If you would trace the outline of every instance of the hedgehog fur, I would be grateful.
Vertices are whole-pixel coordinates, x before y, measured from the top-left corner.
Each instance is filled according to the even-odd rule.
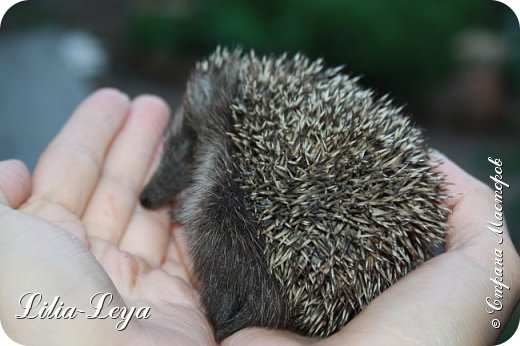
[[[387,97],[376,98],[373,92],[358,85],[357,79],[341,73],[341,68],[325,68],[321,60],[311,61],[303,55],[272,57],[218,49],[208,59],[198,63],[189,80],[183,103],[166,132],[164,153],[159,168],[141,195],[141,203],[148,208],[176,200],[180,203],[180,222],[184,224],[195,277],[208,318],[218,341],[243,328],[257,326],[290,330],[306,336],[325,337],[339,330],[374,298],[400,278],[430,257],[432,248],[443,245],[448,211],[445,205],[444,183],[441,175],[432,171],[436,165],[421,133]]]

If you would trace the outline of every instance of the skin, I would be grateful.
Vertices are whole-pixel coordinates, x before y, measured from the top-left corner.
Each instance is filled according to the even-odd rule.
[[[0,318],[4,329],[11,338],[23,344],[76,345],[211,345],[215,343],[196,291],[190,281],[190,264],[187,260],[181,227],[170,225],[167,209],[145,210],[139,205],[138,196],[159,161],[161,137],[169,116],[169,110],[163,101],[153,96],[141,96],[132,101],[118,90],[104,89],[93,94],[81,104],[61,131],[43,153],[32,176],[22,162],[13,160],[0,162]],[[520,297],[520,261],[505,227],[503,237],[504,281],[511,289],[504,292],[503,309],[490,316],[486,311],[485,298],[494,294],[494,286],[489,278],[494,275],[494,252],[497,237],[487,230],[486,220],[494,220],[494,194],[491,189],[465,172],[441,154],[436,154],[443,163],[438,169],[445,174],[453,198],[447,202],[452,212],[446,252],[428,261],[384,292],[340,332],[324,340],[316,341],[282,331],[273,331],[255,328],[239,331],[223,341],[221,345],[419,345],[485,345],[493,343],[500,330],[491,327],[491,319],[498,318],[504,326]],[[58,294],[66,305],[90,311],[89,299],[96,292],[113,292],[112,306],[151,306],[151,318],[144,320],[132,320],[124,332],[118,332],[112,319],[87,319],[80,315],[75,319],[14,319],[14,315],[22,313],[17,301],[25,292],[39,292],[49,301]]]

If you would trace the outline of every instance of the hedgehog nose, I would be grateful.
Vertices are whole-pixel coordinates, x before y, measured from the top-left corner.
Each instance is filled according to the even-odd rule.
[[[145,194],[141,194],[140,198],[140,202],[143,207],[147,209],[149,209],[153,207],[153,203],[152,199],[151,199],[147,196]]]

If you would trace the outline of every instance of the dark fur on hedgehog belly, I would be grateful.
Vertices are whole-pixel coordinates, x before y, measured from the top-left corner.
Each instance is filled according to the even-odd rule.
[[[270,274],[263,252],[265,245],[258,236],[257,223],[245,206],[241,192],[232,178],[232,174],[222,162],[217,162],[207,171],[199,170],[196,175],[194,187],[189,189],[181,216],[187,230],[189,249],[201,291],[201,298],[209,319],[214,328],[217,340],[221,340],[239,330],[251,326],[262,326],[272,328],[291,328],[289,321],[289,314],[292,309],[286,300],[276,279]]]

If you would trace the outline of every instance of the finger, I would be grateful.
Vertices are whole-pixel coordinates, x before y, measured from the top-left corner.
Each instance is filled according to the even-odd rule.
[[[193,275],[192,264],[187,255],[186,246],[186,241],[184,235],[184,229],[178,224],[172,226],[172,240],[169,244],[165,258],[162,264],[162,269],[171,275],[180,277],[190,284],[193,284]]]
[[[119,244],[120,249],[138,256],[147,262],[153,268],[159,267],[164,260],[171,237],[170,217],[167,208],[163,208],[155,210],[149,210],[145,209],[138,203]],[[145,182],[149,181],[159,164],[161,159],[163,146],[161,141],[156,150],[153,161],[148,170]]]
[[[100,238],[115,244],[119,243],[136,206],[139,194],[142,188],[144,179],[152,162],[154,154],[161,140],[163,131],[169,117],[169,110],[165,102],[154,96],[140,96],[132,104],[129,118],[118,136],[115,140],[107,156],[101,177],[83,218],[89,236]]]
[[[167,273],[172,276],[181,278],[190,286],[194,287],[193,283],[193,279],[184,266],[182,262],[171,258],[176,256],[168,255],[163,263],[162,262],[161,269]],[[172,251],[175,251],[175,245],[172,241],[168,250],[169,255]]]
[[[0,161],[0,203],[4,204],[13,208],[18,208],[28,197],[30,193],[31,187],[30,174],[26,166],[23,162],[16,160],[7,160],[5,161]]]
[[[82,102],[60,132],[50,144],[41,157],[35,169],[33,181],[33,195],[30,202],[48,202],[63,206],[77,217],[81,215],[96,185],[103,163],[106,152],[125,119],[129,108],[129,100],[127,96],[115,89],[103,89],[96,92]]]
[[[434,169],[443,175],[447,183],[446,186],[446,191],[450,198],[447,201],[448,206],[453,209],[465,194],[474,189],[484,187],[484,184],[469,174],[443,154],[435,150],[432,155],[432,159],[439,162],[439,166]]]
[[[190,276],[193,271],[193,264],[190,259],[188,255],[188,248],[185,229],[182,225],[178,224],[174,224],[172,227],[172,234],[173,242],[175,246],[170,249],[171,250],[167,256],[169,258],[176,261],[180,262],[186,270]]]
[[[170,222],[167,208],[150,211],[145,209],[138,204],[134,213],[122,239],[119,245],[120,249],[139,257],[146,261],[152,268],[158,268],[164,262],[170,240],[171,240],[170,231]]]
[[[493,221],[495,217],[494,213],[495,209],[494,202],[500,196],[495,196],[492,190],[486,185],[466,172],[444,155],[436,152],[434,155],[442,164],[436,169],[444,175],[447,183],[446,190],[451,197],[447,202],[453,214],[447,220],[452,229],[448,232],[447,247],[449,249],[465,245],[469,243],[482,240],[487,241],[489,240],[487,232],[480,232],[481,229],[486,229],[488,224],[487,221]]]

